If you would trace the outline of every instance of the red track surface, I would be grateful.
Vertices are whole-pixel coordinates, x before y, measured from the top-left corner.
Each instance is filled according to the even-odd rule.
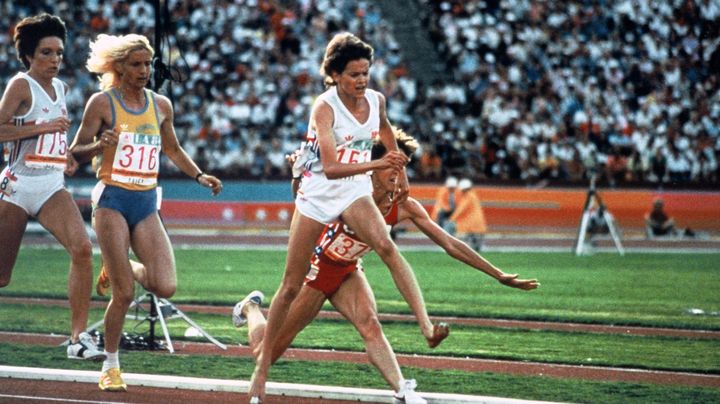
[[[0,403],[46,403],[71,402],[79,400],[96,403],[100,402],[170,404],[211,403],[244,403],[247,397],[243,394],[228,392],[216,392],[148,387],[130,386],[127,392],[101,392],[95,384],[84,383],[10,379],[0,379]],[[262,403],[267,404],[286,404],[290,402],[294,404],[344,404],[357,403],[357,401],[348,401],[317,399],[304,399],[295,397],[290,401],[288,397],[269,397]]]

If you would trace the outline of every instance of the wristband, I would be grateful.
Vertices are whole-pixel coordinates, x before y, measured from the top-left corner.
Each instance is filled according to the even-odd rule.
[[[195,177],[195,181],[199,183],[199,180],[201,176],[205,175],[205,173],[201,171],[201,172],[196,175]]]

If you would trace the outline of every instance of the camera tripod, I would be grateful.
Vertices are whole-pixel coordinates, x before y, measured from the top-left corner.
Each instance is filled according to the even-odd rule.
[[[596,175],[592,174],[590,185],[584,206],[579,229],[574,248],[575,255],[579,256],[588,253],[584,250],[586,246],[586,241],[591,236],[590,232],[591,220],[593,216],[601,219],[607,227],[609,233],[620,255],[624,256],[624,251],[614,218],[605,205],[596,189]],[[593,211],[594,206],[596,206],[596,210]]]
[[[226,350],[227,346],[217,340],[203,329],[167,299],[159,298],[151,293],[147,292],[137,297],[130,305],[126,318],[142,322],[148,320],[149,326],[148,345],[149,349],[157,349],[163,345],[155,343],[155,326],[158,321],[161,327],[165,342],[165,346],[171,354],[175,352],[169,333],[167,326],[167,321],[176,318],[181,318],[203,336],[221,349]],[[103,324],[104,320],[100,320],[86,329],[89,334]]]

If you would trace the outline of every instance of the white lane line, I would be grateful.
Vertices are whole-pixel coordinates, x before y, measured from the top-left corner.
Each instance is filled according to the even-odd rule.
[[[106,404],[116,404],[121,402],[105,401],[85,400],[81,400],[65,398],[46,397],[38,396],[15,395],[7,394],[0,394],[0,398],[19,399],[19,400],[28,401],[32,400],[41,401],[54,401],[68,403],[83,403]]]

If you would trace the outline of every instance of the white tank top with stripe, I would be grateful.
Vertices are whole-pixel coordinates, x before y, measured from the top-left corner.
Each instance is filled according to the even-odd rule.
[[[375,91],[367,88],[365,96],[369,104],[369,115],[367,120],[361,123],[357,120],[342,102],[338,95],[336,86],[333,86],[317,98],[316,103],[325,102],[333,109],[333,123],[332,130],[337,147],[337,162],[348,164],[368,162],[371,160],[372,141],[379,135],[380,120],[379,113],[379,94]],[[304,171],[324,175],[319,155],[319,148],[315,129],[311,124],[303,147],[303,155],[299,164],[303,164]]]
[[[61,133],[49,133],[5,143],[6,159],[11,170],[17,174],[28,176],[36,176],[45,175],[55,172],[62,172],[65,167],[68,145],[67,132]],[[20,77],[28,82],[31,93],[32,102],[29,110],[25,115],[13,117],[16,126],[37,124],[68,115],[65,96],[65,88],[63,82],[57,78],[53,78],[52,85],[55,91],[55,99],[53,100],[40,84],[26,73],[20,72],[14,78]]]

